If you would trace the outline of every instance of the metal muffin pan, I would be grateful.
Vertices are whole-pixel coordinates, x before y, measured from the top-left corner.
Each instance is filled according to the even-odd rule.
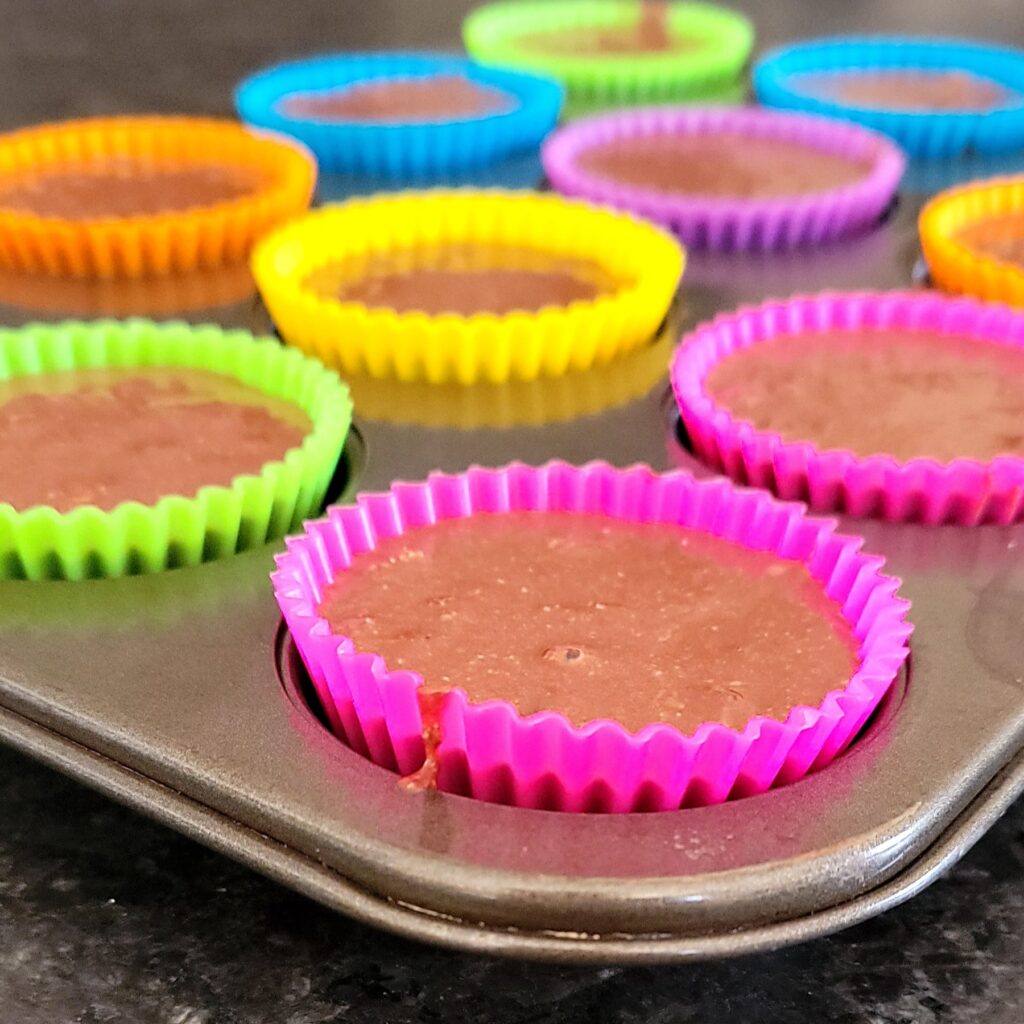
[[[438,793],[410,793],[326,732],[309,700],[308,683],[275,605],[268,579],[275,545],[206,566],[151,576],[80,583],[0,583],[0,739],[338,910],[405,935],[458,948],[569,962],[647,962],[728,956],[781,946],[843,928],[912,896],[958,859],[1024,788],[1024,527],[932,528],[845,520],[844,529],[866,535],[868,548],[885,554],[913,603],[912,658],[902,680],[850,752],[822,772],[764,795],[709,808],[640,815],[570,815],[502,807]],[[431,470],[563,458],[692,467],[663,376],[644,397],[581,419],[504,429],[440,428],[359,419],[333,492],[386,488],[396,478],[420,478]],[[834,287],[909,287],[918,253],[913,223],[918,201],[906,198],[872,233],[826,249],[772,257],[693,256],[678,303],[677,317],[688,323],[767,295]],[[247,302],[210,317],[264,331],[269,326],[258,302]]]

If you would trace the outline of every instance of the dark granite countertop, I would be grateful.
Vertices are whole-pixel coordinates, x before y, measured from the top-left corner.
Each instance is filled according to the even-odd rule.
[[[355,924],[14,754],[0,749],[0,1019],[21,1024],[136,1022],[167,1024],[318,1024],[336,1021],[441,1024],[557,1022],[765,1024],[1019,1024],[1024,1017],[1024,801],[1017,804],[946,878],[903,907],[834,937],[773,954],[728,962],[677,967],[584,969],[528,964],[452,953],[412,943]]]
[[[432,950],[362,927],[268,881],[14,753],[0,751],[0,1022],[130,1022],[173,1024],[460,1021],[744,1022],[1020,1024],[1024,1017],[1024,803],[1020,802],[948,876],[909,904],[838,936],[778,953],[717,964],[635,969],[579,969],[525,964]],[[291,4],[243,0],[4,0],[0,52],[0,128],[76,115],[155,110],[229,114],[231,89],[241,74],[267,62],[315,50],[378,46],[452,47],[468,0],[299,0]],[[1016,0],[772,0],[746,0],[763,44],[829,31],[905,30],[992,37],[1024,44],[1024,22]]]

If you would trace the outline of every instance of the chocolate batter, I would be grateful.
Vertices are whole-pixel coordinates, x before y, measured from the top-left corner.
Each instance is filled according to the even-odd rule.
[[[193,495],[204,485],[227,485],[237,475],[256,472],[302,442],[311,427],[307,415],[294,404],[273,398],[228,377],[192,369],[86,370],[16,377],[0,383],[0,500],[20,509],[46,504],[63,512],[88,503],[107,510],[128,499],[150,504],[169,494]]]
[[[895,69],[806,74],[793,77],[793,84],[802,91],[853,106],[877,109],[929,111],[985,110],[1004,105],[1020,97],[991,79],[961,71],[936,71]]]
[[[547,306],[590,300],[615,290],[618,284],[604,269],[589,261],[524,248],[465,243],[439,247],[374,254],[318,269],[307,278],[305,285],[325,296],[400,312],[418,311],[431,315],[450,313],[466,316],[484,312],[501,315],[514,311],[535,311]]]
[[[933,332],[861,331],[811,333],[779,338],[732,355],[714,368],[705,383],[710,394],[737,417],[791,441],[809,441],[823,449],[848,449],[860,455],[887,453],[903,461],[920,455],[944,462],[962,456],[987,461],[1000,454],[1024,455],[1024,349]]]
[[[759,138],[732,132],[707,132],[693,135],[664,134],[612,141],[583,150],[577,160],[579,167],[590,174],[622,184],[667,193],[722,198],[766,199],[820,192],[849,185],[867,176],[871,163],[841,156],[809,145],[779,139]]]
[[[670,7],[668,3],[639,3],[639,18],[632,23],[609,25],[580,25],[569,28],[529,33],[516,40],[520,46],[545,55],[558,57],[595,56],[634,56],[684,53],[700,47],[700,40],[683,36],[672,32],[669,19]]]
[[[502,90],[473,82],[464,75],[448,74],[418,77],[390,78],[361,82],[345,88],[319,93],[300,93],[285,97],[279,105],[280,112],[290,117],[319,121],[357,121],[391,123],[424,122],[485,116],[510,111],[516,104],[515,98]]]
[[[981,220],[962,229],[957,234],[957,240],[984,255],[1000,261],[1016,264],[1019,268],[1024,269],[1024,215],[1008,214],[995,218]]]
[[[802,565],[673,525],[639,525],[597,516],[560,513],[518,513],[447,521],[382,542],[375,551],[362,554],[330,585],[320,609],[336,633],[350,636],[358,649],[381,653],[390,668],[416,670],[429,691],[463,687],[472,701],[507,699],[524,715],[545,710],[560,711],[578,726],[597,718],[615,719],[632,731],[654,722],[667,722],[688,733],[709,720],[740,728],[757,714],[784,720],[796,704],[818,705],[828,691],[843,687],[857,668],[859,646],[847,622]]]
[[[167,165],[139,158],[111,157],[73,165],[64,165],[14,178],[0,179],[0,208],[48,217],[75,220],[151,215],[211,206],[253,194],[263,184],[258,171],[238,166],[214,164],[188,165]]]

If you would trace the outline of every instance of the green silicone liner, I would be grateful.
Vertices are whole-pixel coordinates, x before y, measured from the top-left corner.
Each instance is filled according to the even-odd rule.
[[[540,31],[628,23],[637,17],[639,4],[617,0],[514,0],[485,6],[471,13],[463,23],[463,36],[467,51],[479,61],[544,72],[562,81],[571,101],[601,104],[643,103],[691,99],[718,90],[735,81],[741,74],[753,46],[754,32],[751,22],[742,15],[724,7],[700,3],[673,3],[668,17],[673,31],[706,39],[707,45],[691,53],[633,56],[561,57],[532,52],[518,43],[522,36]]]
[[[274,397],[294,402],[309,415],[313,428],[303,443],[257,473],[238,476],[229,485],[204,487],[191,496],[170,495],[151,505],[127,501],[108,511],[85,505],[64,514],[44,505],[19,511],[0,502],[0,578],[75,579],[154,572],[224,557],[284,535],[318,510],[336,465],[350,424],[352,408],[348,390],[333,372],[295,350],[282,347],[274,339],[256,339],[246,331],[226,331],[217,327],[133,320],[36,324],[0,332],[0,378],[91,368],[186,367],[225,374]]]

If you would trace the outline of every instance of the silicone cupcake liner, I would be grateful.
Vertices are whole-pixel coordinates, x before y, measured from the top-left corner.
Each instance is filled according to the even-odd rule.
[[[42,173],[57,167],[79,166],[113,157],[145,158],[170,166],[221,164],[254,170],[261,182],[250,196],[192,209],[137,216],[71,220],[0,208],[0,266],[18,271],[72,277],[142,277],[216,268],[243,261],[257,238],[282,221],[308,207],[317,174],[311,156],[295,142],[245,130],[233,122],[181,117],[123,117],[80,120],[40,126],[0,136],[0,183],[6,177]]]
[[[963,457],[944,463],[924,457],[901,461],[884,454],[863,456],[841,449],[819,450],[811,443],[790,441],[736,418],[709,395],[704,384],[713,367],[731,354],[780,336],[840,329],[947,331],[977,338],[979,342],[1024,346],[1024,317],[1007,308],[920,292],[803,295],[720,316],[685,336],[672,363],[671,378],[684,425],[700,458],[741,482],[773,490],[780,498],[804,500],[816,510],[838,510],[856,516],[939,524],[1013,523],[1024,516],[1024,459],[1002,455],[986,463]]]
[[[739,491],[723,480],[699,482],[686,473],[656,474],[644,465],[621,471],[601,462],[578,468],[556,461],[538,469],[516,464],[500,470],[472,469],[458,476],[434,474],[424,483],[396,484],[388,494],[361,495],[353,506],[331,508],[327,518],[307,525],[305,535],[290,539],[273,578],[278,601],[334,730],[355,750],[379,764],[407,775],[420,769],[425,760],[423,700],[428,721],[439,702],[440,741],[433,753],[438,788],[488,801],[567,811],[669,810],[758,793],[822,767],[848,746],[893,682],[907,654],[906,602],[895,596],[899,581],[881,574],[883,559],[859,553],[861,541],[836,534],[834,522],[807,518],[799,506],[782,504],[757,491]],[[845,689],[830,692],[818,707],[795,707],[784,722],[755,717],[741,732],[708,722],[688,736],[662,723],[632,733],[613,721],[597,720],[577,728],[556,711],[524,717],[504,701],[470,702],[461,687],[427,699],[418,692],[422,679],[413,671],[390,671],[381,656],[356,650],[351,640],[333,633],[316,611],[327,585],[358,553],[374,548],[379,539],[443,519],[536,510],[597,514],[630,521],[673,523],[700,529],[743,545],[802,561],[842,609],[860,643],[861,665]]]
[[[687,53],[672,52],[655,54],[563,57],[534,51],[521,40],[537,32],[629,23],[637,18],[639,5],[621,0],[516,0],[484,6],[472,12],[462,25],[466,49],[481,61],[542,71],[564,83],[569,101],[614,105],[681,100],[729,87],[739,78],[753,46],[754,30],[747,18],[725,7],[700,3],[672,3],[669,18],[670,28],[681,35],[700,39],[704,44]]]
[[[101,367],[189,367],[229,375],[267,394],[294,402],[309,415],[313,427],[301,446],[289,450],[282,460],[267,463],[258,474],[239,475],[229,485],[203,487],[194,496],[170,495],[151,505],[127,501],[108,511],[85,505],[65,513],[44,505],[21,510],[0,502],[0,578],[71,579],[153,572],[219,558],[281,536],[319,508],[341,452],[352,414],[348,393],[337,377],[319,364],[268,339],[256,340],[247,332],[170,322],[162,325],[138,320],[121,322],[68,323],[0,331],[0,378]]]
[[[588,119],[559,130],[544,146],[542,157],[548,178],[558,191],[629,211],[671,228],[687,246],[720,250],[753,250],[784,249],[830,241],[876,222],[892,201],[906,162],[898,149],[882,137],[857,126],[815,117],[753,109],[687,108],[650,108]],[[663,135],[700,135],[720,132],[800,143],[840,156],[870,161],[870,170],[855,184],[816,193],[771,200],[706,198],[680,195],[625,185],[589,173],[578,165],[579,156],[590,148],[616,141]]]
[[[902,37],[850,37],[800,43],[770,52],[754,65],[753,82],[758,100],[767,106],[788,108],[856,121],[894,138],[914,157],[944,157],[968,152],[985,153],[1004,152],[1024,147],[1024,50],[952,40]],[[969,72],[993,80],[1020,95],[1013,104],[991,110],[942,112],[888,110],[854,106],[802,91],[793,76],[820,73],[895,69]]]
[[[286,341],[351,374],[469,384],[479,381],[529,380],[602,364],[651,340],[666,315],[683,267],[683,252],[668,234],[632,218],[547,194],[467,191],[407,193],[357,201],[315,212],[273,233],[255,249],[253,273],[269,311]],[[519,246],[593,261],[622,284],[615,291],[592,300],[497,316],[492,314],[428,316],[418,312],[397,312],[324,297],[305,283],[312,271],[372,251],[376,253],[463,242]]]
[[[535,148],[556,123],[562,101],[562,88],[550,79],[501,68],[485,67],[465,59],[421,54],[382,53],[326,56],[273,67],[245,80],[236,91],[236,106],[243,121],[297,137],[314,152],[323,171],[410,181],[494,165],[514,154]],[[508,111],[489,115],[418,123],[325,122],[289,116],[278,109],[282,99],[292,94],[329,91],[372,80],[427,77],[440,74],[465,76],[474,82],[504,91],[512,97],[516,105]]]
[[[535,427],[572,420],[608,411],[648,393],[664,376],[677,335],[665,328],[655,341],[602,366],[584,372],[526,381],[511,381],[499,384],[479,383],[472,387],[399,381],[352,375],[346,379],[362,419],[396,424],[468,430]]]
[[[965,229],[981,221],[1018,218],[1024,236],[1024,175],[985,182],[976,182],[951,190],[932,199],[921,212],[919,222],[921,243],[932,281],[944,290],[1024,307],[1024,267],[986,255],[960,240],[959,235]]]

